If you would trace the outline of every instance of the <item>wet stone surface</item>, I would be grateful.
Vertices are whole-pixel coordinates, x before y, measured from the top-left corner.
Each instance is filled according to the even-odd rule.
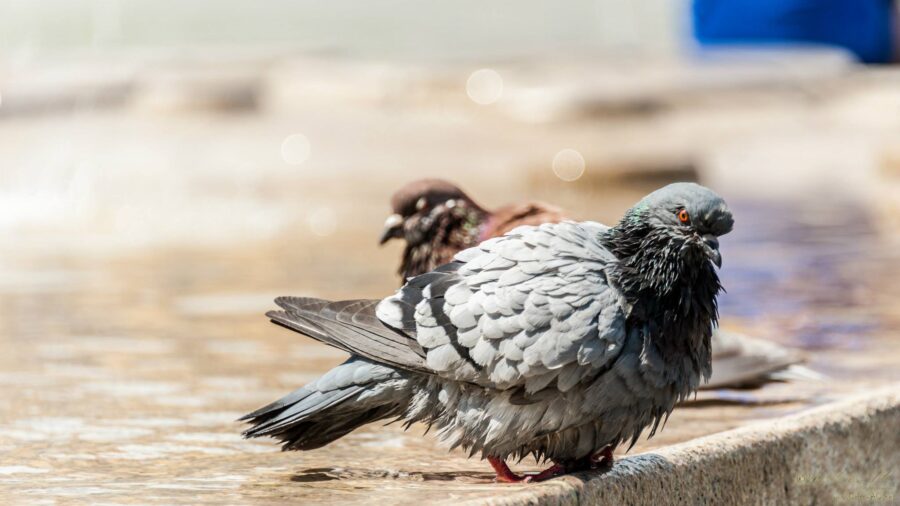
[[[310,239],[305,227],[271,241],[231,246],[141,250],[101,257],[56,251],[39,254],[6,246],[0,282],[0,495],[6,504],[218,504],[377,503],[380,499],[395,504],[450,502],[493,495],[508,485],[495,485],[487,463],[448,452],[419,426],[404,433],[398,425],[366,427],[323,449],[307,453],[283,453],[269,440],[242,441],[237,417],[305,383],[346,358],[340,352],[269,324],[263,315],[275,294],[312,295],[334,298],[386,295],[392,288],[397,249],[377,250],[372,231],[350,225],[331,237]],[[660,446],[798,411],[900,378],[895,365],[900,349],[896,336],[900,323],[900,262],[897,238],[878,231],[863,211],[851,208],[837,212],[814,205],[791,208],[740,202],[733,205],[738,222],[733,235],[723,239],[724,283],[729,292],[721,299],[722,326],[807,350],[811,367],[829,376],[825,381],[769,385],[761,390],[702,393],[697,402],[676,410],[664,430],[651,440],[641,440],[630,453],[646,452]],[[513,468],[537,471],[538,464],[525,459]],[[618,210],[597,211],[598,215],[611,216]]]

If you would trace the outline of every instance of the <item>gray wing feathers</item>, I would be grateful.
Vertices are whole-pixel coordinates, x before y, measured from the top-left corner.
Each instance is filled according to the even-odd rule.
[[[528,395],[554,385],[563,392],[602,370],[619,352],[625,337],[623,304],[617,291],[609,285],[605,270],[614,258],[597,240],[604,227],[595,223],[564,222],[516,229],[508,234],[459,253],[454,261],[423,275],[412,278],[393,296],[380,301],[366,300],[331,302],[308,298],[280,298],[276,301],[284,310],[268,313],[273,321],[349,352],[381,363],[499,389],[523,387]]]
[[[413,335],[424,350],[428,367],[439,375],[501,389],[523,386],[529,394],[554,384],[561,390],[567,390],[603,368],[620,350],[625,337],[624,314],[618,293],[606,280],[605,269],[614,257],[599,244],[598,236],[606,228],[599,224],[563,222],[535,227],[519,227],[508,234],[457,254],[455,261],[427,274],[413,278],[394,296],[383,300],[377,307],[376,316],[393,328],[401,328]]]

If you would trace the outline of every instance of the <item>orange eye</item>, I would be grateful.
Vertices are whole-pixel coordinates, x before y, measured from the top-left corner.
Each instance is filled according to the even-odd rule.
[[[684,224],[688,223],[690,221],[690,217],[687,211],[683,209],[682,209],[678,211],[677,216],[680,222]]]

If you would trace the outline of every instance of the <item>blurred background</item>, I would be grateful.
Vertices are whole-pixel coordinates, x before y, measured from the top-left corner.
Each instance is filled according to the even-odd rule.
[[[275,295],[309,295],[330,298],[384,297],[398,285],[399,244],[376,245],[394,189],[425,175],[453,180],[487,208],[534,198],[558,205],[577,217],[611,224],[642,195],[671,181],[697,180],[724,195],[736,214],[735,232],[723,239],[722,326],[801,350],[826,380],[801,385],[775,384],[755,392],[721,392],[705,406],[677,410],[665,432],[637,446],[639,451],[794,411],[899,379],[900,340],[900,67],[895,66],[897,5],[888,0],[702,0],[423,2],[388,0],[355,3],[298,1],[0,0],[0,438],[0,491],[38,503],[116,503],[144,486],[146,502],[191,503],[370,500],[379,494],[393,498],[462,497],[491,490],[478,466],[395,427],[362,430],[318,453],[279,455],[273,443],[241,441],[236,417],[297,387],[344,359],[341,353],[270,325],[263,316]]]

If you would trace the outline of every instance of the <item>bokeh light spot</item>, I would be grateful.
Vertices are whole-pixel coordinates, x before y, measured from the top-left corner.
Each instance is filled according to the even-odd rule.
[[[581,153],[574,149],[563,149],[554,156],[552,163],[552,169],[556,176],[564,181],[570,182],[578,180],[583,174],[585,169],[585,160]]]
[[[469,98],[476,103],[482,105],[488,105],[497,101],[502,97],[503,91],[503,80],[499,73],[491,69],[481,69],[472,73],[467,80],[466,89]]]
[[[309,139],[302,134],[291,134],[283,140],[281,147],[281,154],[284,161],[289,164],[294,165],[299,165],[303,163],[309,158],[311,149]]]

